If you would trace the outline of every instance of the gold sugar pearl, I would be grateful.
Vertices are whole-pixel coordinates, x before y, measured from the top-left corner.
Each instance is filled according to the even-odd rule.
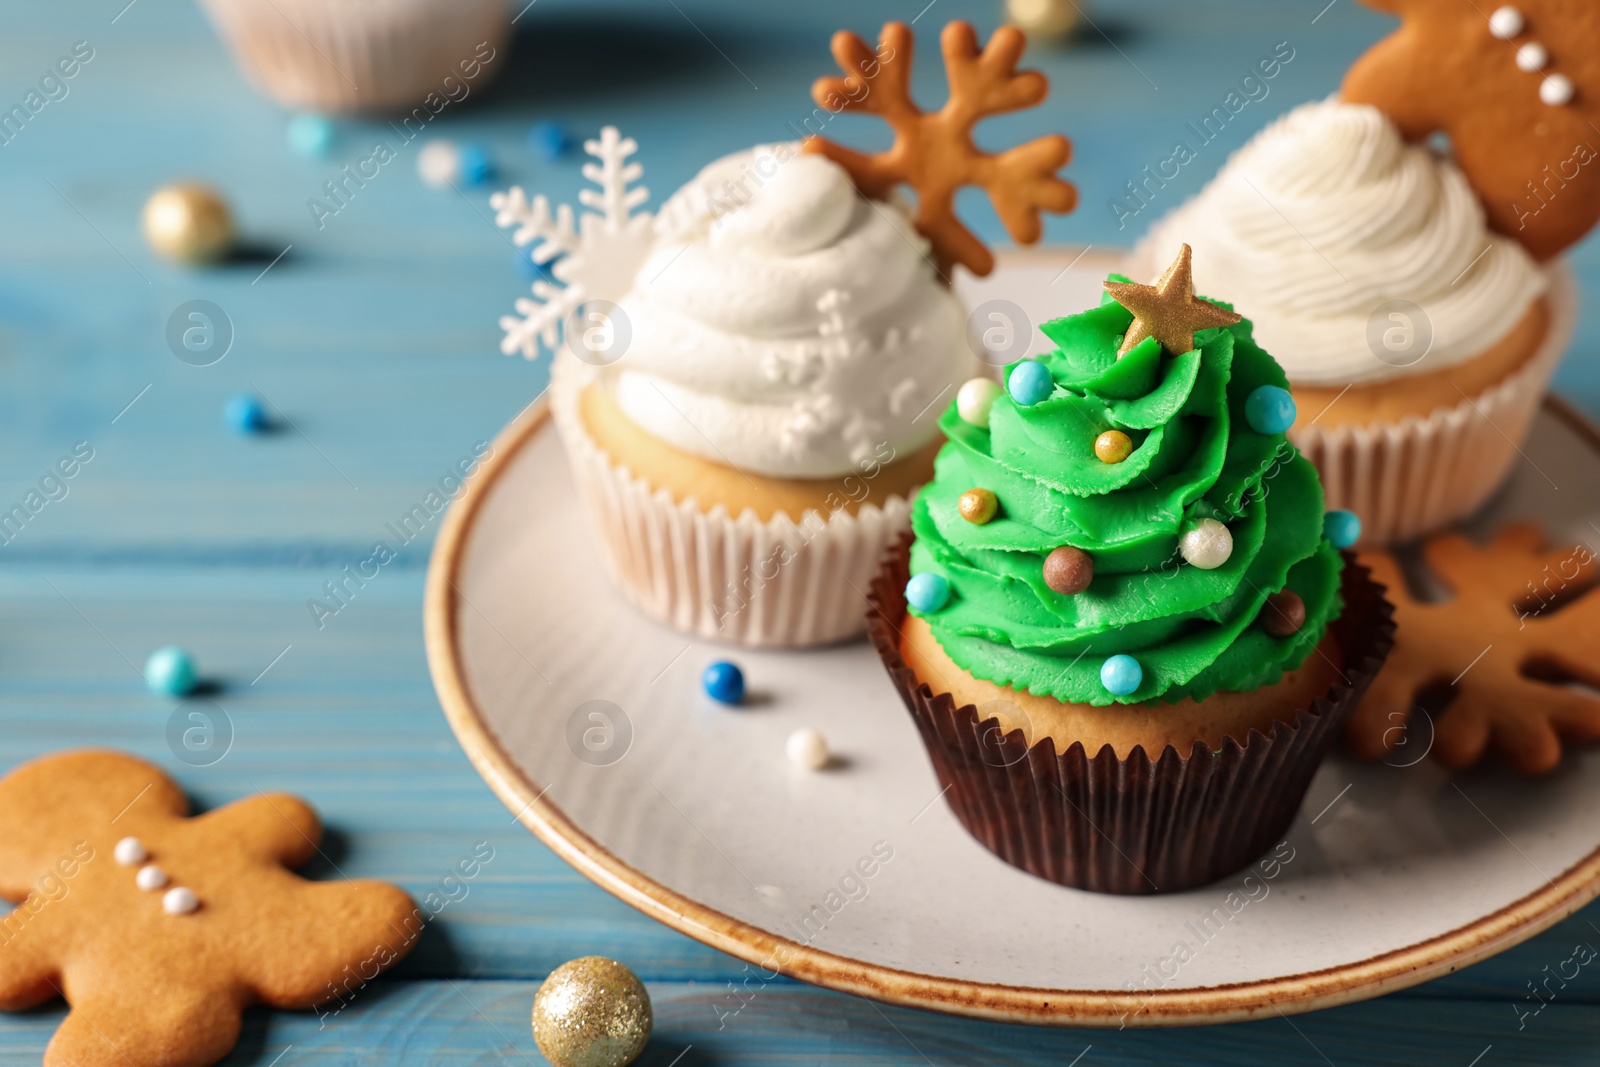
[[[1094,444],[1095,455],[1102,462],[1108,464],[1117,464],[1127,459],[1133,450],[1133,443],[1127,434],[1117,430],[1108,430],[1097,437]]]
[[[977,525],[986,524],[994,518],[998,509],[998,499],[992,491],[984,488],[972,488],[963,493],[958,502],[958,511],[964,520]]]

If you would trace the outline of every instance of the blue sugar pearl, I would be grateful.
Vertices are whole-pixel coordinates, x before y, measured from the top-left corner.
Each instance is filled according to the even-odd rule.
[[[737,705],[743,702],[745,694],[745,680],[741,668],[730,662],[720,661],[708,665],[702,673],[702,686],[707,696],[720,703],[728,705]]]
[[[541,121],[533,125],[529,131],[528,144],[537,157],[545,161],[553,161],[567,154],[572,146],[572,139],[563,126],[553,121]]]
[[[1014,367],[1008,378],[1008,390],[1013,400],[1018,404],[1024,406],[1033,406],[1048,398],[1052,393],[1054,386],[1053,378],[1048,369],[1043,364],[1033,360],[1025,360]]]
[[[461,183],[467,186],[480,186],[489,180],[494,174],[494,168],[486,148],[478,143],[464,143],[458,147],[458,164]]]
[[[144,673],[147,684],[151,691],[161,695],[179,697],[186,696],[194,690],[198,682],[195,666],[189,654],[180,648],[168,645],[153,652],[147,660]]]
[[[224,416],[227,423],[236,431],[243,434],[259,433],[269,428],[269,419],[264,405],[259,398],[248,394],[241,394],[230,398],[225,405]]]
[[[925,614],[939,611],[946,605],[950,597],[950,587],[948,582],[943,576],[933,573],[922,573],[914,576],[908,581],[905,591],[907,603],[918,611]]]
[[[1255,432],[1265,435],[1274,435],[1288,432],[1296,417],[1296,406],[1289,391],[1273,385],[1261,385],[1251,392],[1246,400],[1245,411],[1247,422]]]
[[[326,158],[331,152],[337,137],[333,123],[324,116],[312,113],[304,113],[295,116],[290,122],[287,131],[288,144],[294,153],[307,158]]]
[[[1333,510],[1326,513],[1323,528],[1324,537],[1340,549],[1352,547],[1361,537],[1361,523],[1359,517],[1352,512],[1345,510]]]
[[[1135,692],[1142,685],[1143,673],[1141,664],[1130,655],[1118,654],[1105,660],[1101,668],[1101,683],[1113,695],[1126,696]]]

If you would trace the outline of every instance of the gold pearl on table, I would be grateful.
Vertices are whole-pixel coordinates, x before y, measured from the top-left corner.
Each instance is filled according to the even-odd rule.
[[[550,974],[540,988],[533,1003],[532,1024],[537,1045],[553,1067],[621,1067],[634,1061],[646,1047],[652,1028],[652,1012],[649,996],[643,984],[626,965],[603,957],[589,956],[566,962]]]
[[[1007,20],[1031,36],[1043,39],[1067,37],[1076,29],[1081,17],[1079,5],[1071,0],[1006,0],[1005,8]]]
[[[199,183],[178,183],[159,188],[145,203],[141,216],[141,225],[147,241],[156,252],[167,258],[186,263],[196,264],[216,261],[224,256],[234,244],[234,229],[231,214],[225,201],[213,188]]]

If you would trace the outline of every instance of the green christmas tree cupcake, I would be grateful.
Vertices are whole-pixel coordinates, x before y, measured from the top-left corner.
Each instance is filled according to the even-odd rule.
[[[1348,513],[1325,513],[1317,472],[1285,438],[1295,412],[1283,370],[1252,339],[1252,326],[1225,306],[1193,296],[1187,246],[1163,278],[1149,287],[1113,277],[1102,306],[1042,326],[1055,350],[1007,368],[1006,386],[969,382],[940,422],[949,440],[913,510],[913,544],[888,562],[874,589],[873,639],[919,726],[954,811],[980,841],[1012,863],[1065,884],[1119,892],[1171,891],[1213,880],[1248,864],[1282,835],[1341,722],[1386,656],[1393,624],[1380,588],[1340,550],[1354,541],[1359,525]]]

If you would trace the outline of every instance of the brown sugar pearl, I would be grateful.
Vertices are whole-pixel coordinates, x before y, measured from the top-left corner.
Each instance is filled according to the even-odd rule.
[[[971,523],[978,525],[986,524],[993,519],[997,512],[998,502],[996,495],[990,490],[982,488],[972,488],[963,493],[958,502],[958,510],[962,518]]]
[[[1071,546],[1061,546],[1052,551],[1046,558],[1043,565],[1043,578],[1048,587],[1062,595],[1075,595],[1087,589],[1091,583],[1094,575],[1094,565],[1091,556],[1082,550]]]
[[[1116,430],[1109,430],[1099,435],[1094,444],[1094,452],[1099,460],[1107,464],[1115,464],[1123,462],[1132,453],[1133,445],[1127,434]]]
[[[1285,589],[1269,596],[1260,615],[1263,628],[1269,635],[1280,638],[1292,636],[1300,631],[1306,620],[1306,609],[1303,599],[1293,591]]]

